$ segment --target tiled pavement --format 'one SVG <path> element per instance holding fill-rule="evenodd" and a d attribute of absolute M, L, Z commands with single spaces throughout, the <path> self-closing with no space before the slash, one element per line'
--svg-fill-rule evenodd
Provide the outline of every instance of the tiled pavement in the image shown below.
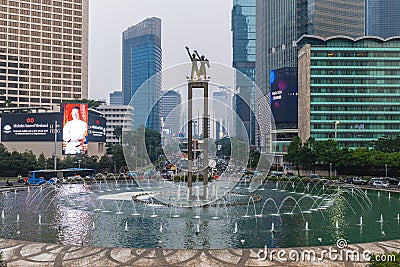
<path fill-rule="evenodd" d="M 340 251 L 329 256 L 327 252 L 325 252 L 323 261 L 319 260 L 324 250 L 337 249 L 336 246 L 329 247 L 327 246 L 283 249 L 287 255 L 280 254 L 283 257 L 295 259 L 297 254 L 301 261 L 286 260 L 277 260 L 277 251 L 273 254 L 271 249 L 268 249 L 268 255 L 272 255 L 274 260 L 262 260 L 265 256 L 256 249 L 184 250 L 154 249 L 111 248 L 76 246 L 53 244 L 39 243 L 15 240 L 0 239 L 0 248 L 9 267 L 10 266 L 108 266 L 194 266 L 289 266 L 368 266 L 368 261 L 363 258 L 363 251 L 367 251 L 377 254 L 389 253 L 393 251 L 400 252 L 400 240 L 349 245 L 343 251 L 343 259 L 340 260 Z M 344 261 L 347 250 L 357 250 L 360 256 L 360 260 L 350 261 Z M 315 251 L 316 258 L 312 261 L 308 260 L 309 251 Z M 305 259 L 301 260 L 303 254 Z"/>

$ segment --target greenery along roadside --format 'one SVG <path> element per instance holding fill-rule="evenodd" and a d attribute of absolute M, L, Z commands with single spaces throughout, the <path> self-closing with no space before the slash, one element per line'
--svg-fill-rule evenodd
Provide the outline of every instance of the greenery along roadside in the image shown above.
<path fill-rule="evenodd" d="M 288 147 L 287 154 L 284 159 L 296 167 L 299 172 L 302 170 L 315 170 L 317 166 L 325 168 L 329 172 L 334 169 L 337 169 L 338 173 L 342 175 L 375 175 L 382 176 L 385 172 L 387 167 L 388 172 L 388 176 L 400 176 L 400 137 L 396 138 L 382 138 L 372 143 L 370 148 L 362 148 L 350 149 L 346 147 L 339 147 L 335 140 L 316 141 L 312 137 L 303 143 L 299 137 L 294 137 Z"/>
<path fill-rule="evenodd" d="M 28 172 L 32 170 L 47 169 L 54 169 L 54 156 L 47 158 L 44 154 L 36 155 L 31 151 L 27 150 L 21 153 L 16 151 L 9 152 L 3 144 L 0 144 L 0 177 L 17 177 L 18 175 L 27 176 Z M 91 168 L 98 172 L 113 172 L 118 173 L 127 170 L 123 148 L 121 144 L 116 144 L 108 146 L 107 155 L 99 156 L 78 155 L 72 156 L 67 156 L 61 159 L 57 157 L 57 168 L 61 169 L 77 167 L 86 168 Z M 140 128 L 134 132 L 130 132 L 124 137 L 128 147 L 134 147 L 136 144 L 129 144 L 132 140 L 136 142 L 141 138 L 145 138 L 145 146 L 143 153 L 137 150 L 127 154 L 131 163 L 142 158 L 137 156 L 146 153 L 152 161 L 156 164 L 158 160 L 162 160 L 163 156 L 161 138 L 161 134 L 156 131 Z"/>

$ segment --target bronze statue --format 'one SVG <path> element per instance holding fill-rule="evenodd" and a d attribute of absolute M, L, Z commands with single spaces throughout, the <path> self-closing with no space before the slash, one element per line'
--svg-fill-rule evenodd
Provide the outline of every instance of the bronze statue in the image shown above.
<path fill-rule="evenodd" d="M 210 67 L 210 65 L 208 59 L 206 59 L 204 55 L 201 56 L 201 58 L 197 52 L 198 51 L 193 51 L 195 52 L 197 56 L 199 61 L 200 61 L 200 67 L 198 75 L 199 77 L 203 76 L 203 79 L 207 80 L 206 71 L 206 64 L 209 69 Z"/>
<path fill-rule="evenodd" d="M 185 47 L 187 51 L 192 63 L 191 74 L 191 80 L 195 79 L 194 78 L 195 73 L 196 73 L 196 77 L 198 81 L 200 77 L 199 73 L 199 70 L 197 65 L 198 59 L 196 57 L 197 52 L 195 49 L 194 52 L 191 56 L 188 46 Z"/>

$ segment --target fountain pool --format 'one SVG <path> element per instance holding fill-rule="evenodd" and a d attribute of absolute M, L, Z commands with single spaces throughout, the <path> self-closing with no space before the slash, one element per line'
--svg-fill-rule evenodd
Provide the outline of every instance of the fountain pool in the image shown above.
<path fill-rule="evenodd" d="M 234 189 L 212 205 L 187 208 L 172 205 L 164 206 L 153 198 L 157 191 L 146 195 L 132 182 L 122 182 L 82 184 L 65 184 L 58 187 L 32 187 L 28 189 L 3 191 L 0 195 L 1 224 L 0 237 L 5 238 L 53 243 L 113 247 L 130 247 L 141 248 L 158 247 L 178 249 L 261 247 L 291 247 L 320 245 L 319 238 L 323 244 L 332 245 L 339 239 L 344 238 L 350 243 L 368 242 L 395 239 L 400 238 L 400 194 L 387 192 L 347 187 L 334 187 L 326 185 L 279 181 L 266 183 L 251 195 L 247 192 L 245 184 L 238 184 Z M 255 202 L 255 196 L 262 197 Z"/>

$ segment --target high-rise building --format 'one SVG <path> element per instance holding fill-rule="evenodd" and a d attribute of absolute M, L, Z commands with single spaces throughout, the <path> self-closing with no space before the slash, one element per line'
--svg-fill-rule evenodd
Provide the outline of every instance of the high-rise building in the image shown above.
<path fill-rule="evenodd" d="M 400 36 L 400 1 L 396 0 L 365 0 L 365 35 L 370 36 L 378 36 L 384 38 L 395 36 Z"/>
<path fill-rule="evenodd" d="M 44 0 L 40 1 L 34 0 L 26 0 L 22 1 L 10 0 L 0 2 L 0 98 L 4 106 L 14 106 L 23 107 L 34 106 L 55 107 L 63 100 L 88 98 L 88 22 L 89 0 L 62 0 L 56 1 Z"/>
<path fill-rule="evenodd" d="M 161 96 L 160 101 L 160 115 L 163 125 L 162 129 L 168 129 L 171 134 L 177 135 L 181 129 L 181 106 L 180 108 L 181 102 L 181 96 L 178 92 L 172 91 L 167 91 Z"/>
<path fill-rule="evenodd" d="M 129 105 L 100 105 L 95 109 L 102 113 L 107 120 L 106 133 L 106 144 L 117 144 L 121 142 L 121 136 L 116 136 L 116 132 L 115 129 L 119 127 L 124 131 L 131 131 L 133 126 L 133 107 Z"/>
<path fill-rule="evenodd" d="M 161 21 L 159 18 L 151 17 L 131 27 L 124 31 L 122 36 L 123 42 L 123 55 L 122 59 L 123 63 L 123 83 L 124 105 L 131 103 L 134 107 L 134 129 L 144 124 L 147 128 L 159 131 L 160 125 L 159 108 L 157 102 L 161 92 L 161 75 L 162 61 L 161 38 Z M 140 94 L 135 94 L 141 86 Z M 131 102 L 132 96 L 135 99 Z"/>
<path fill-rule="evenodd" d="M 277 90 L 271 93 L 286 95 L 291 98 L 296 93 L 293 89 L 289 96 L 284 89 L 291 78 L 298 79 L 291 75 L 284 75 L 281 84 L 275 82 L 276 74 L 288 73 L 287 70 L 296 70 L 297 66 L 297 41 L 303 34 L 312 34 L 324 37 L 343 35 L 354 37 L 359 37 L 364 35 L 364 0 L 267 0 L 256 0 L 257 14 L 256 53 L 256 85 L 268 96 L 271 92 L 271 88 L 277 85 Z M 281 103 L 276 102 L 272 103 L 280 107 L 273 109 L 272 116 L 278 118 L 275 122 L 275 139 L 272 143 L 272 147 L 280 158 L 287 151 L 287 147 L 293 137 L 297 135 L 298 122 L 296 113 L 292 112 L 292 116 L 283 117 L 278 112 L 292 110 L 283 98 Z M 279 98 L 278 94 L 269 98 L 271 102 Z"/>
<path fill-rule="evenodd" d="M 353 37 L 359 37 L 364 35 L 364 0 L 315 0 L 311 1 L 307 0 L 257 0 L 257 23 L 256 48 L 257 52 L 256 65 L 256 83 L 263 92 L 268 93 L 270 90 L 270 71 L 286 67 L 297 67 L 297 51 L 296 42 L 302 35 L 307 34 L 317 35 L 323 37 L 328 37 L 338 35 L 343 35 Z"/>
<path fill-rule="evenodd" d="M 256 81 L 255 80 L 256 40 L 256 0 L 233 0 L 232 19 L 232 29 L 233 55 L 233 67 L 245 75 L 237 75 L 235 81 L 236 90 L 240 90 L 239 96 L 235 98 L 234 107 L 235 105 L 235 111 L 245 127 L 250 140 L 251 144 L 255 144 L 255 118 L 251 110 L 254 110 L 255 101 L 254 96 L 255 89 L 252 82 Z"/>
<path fill-rule="evenodd" d="M 299 136 L 304 140 L 312 137 L 316 140 L 336 139 L 340 147 L 370 147 L 372 141 L 382 137 L 396 138 L 400 133 L 400 86 L 398 80 L 400 73 L 400 37 L 393 38 L 383 41 L 379 38 L 368 37 L 354 38 L 344 36 L 327 38 L 305 35 L 299 41 L 299 106 Z"/>
<path fill-rule="evenodd" d="M 123 92 L 121 91 L 115 91 L 111 93 L 110 94 L 110 105 L 123 105 Z"/>
<path fill-rule="evenodd" d="M 212 129 L 212 136 L 216 139 L 220 139 L 226 136 L 233 136 L 232 128 L 233 122 L 234 115 L 233 117 L 231 110 L 232 102 L 232 93 L 224 87 L 220 87 L 220 91 L 213 92 L 213 107 L 214 113 L 212 117 L 214 118 L 213 124 L 211 125 Z"/>

